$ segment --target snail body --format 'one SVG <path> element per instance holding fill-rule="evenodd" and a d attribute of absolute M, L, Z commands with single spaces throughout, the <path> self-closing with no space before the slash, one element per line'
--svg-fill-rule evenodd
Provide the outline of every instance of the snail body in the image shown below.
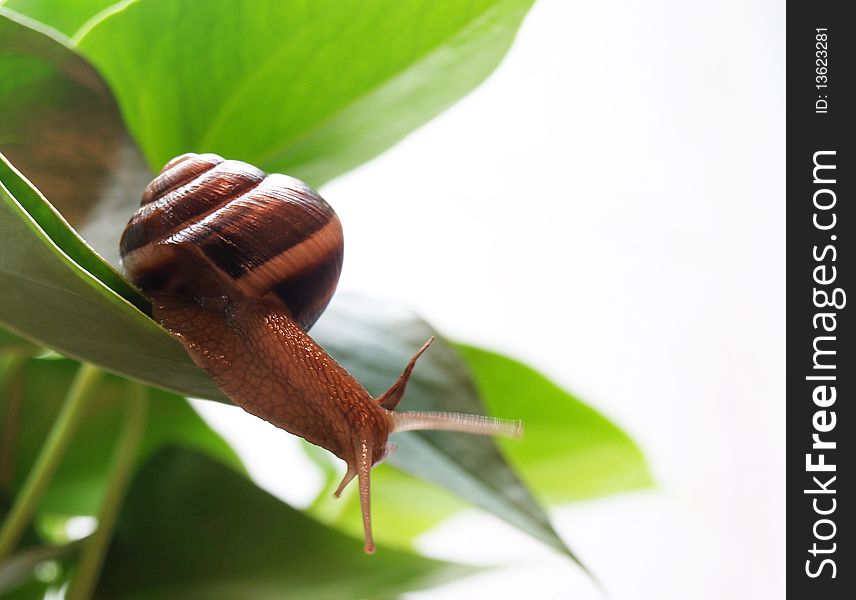
<path fill-rule="evenodd" d="M 370 469 L 388 454 L 388 438 L 391 432 L 415 429 L 444 429 L 491 435 L 519 435 L 521 424 L 475 416 L 447 413 L 395 412 L 415 363 L 432 339 L 419 350 L 390 389 L 377 400 L 307 334 L 335 292 L 343 258 L 343 229 L 334 211 L 313 189 L 297 179 L 278 174 L 268 175 L 251 165 L 210 154 L 187 154 L 173 159 L 145 189 L 140 208 L 129 221 L 119 245 L 127 276 L 152 300 L 153 317 L 184 345 L 195 364 L 210 373 L 227 397 L 247 411 L 328 450 L 345 461 L 348 470 L 336 494 L 358 476 L 367 553 L 373 552 L 370 512 Z"/>

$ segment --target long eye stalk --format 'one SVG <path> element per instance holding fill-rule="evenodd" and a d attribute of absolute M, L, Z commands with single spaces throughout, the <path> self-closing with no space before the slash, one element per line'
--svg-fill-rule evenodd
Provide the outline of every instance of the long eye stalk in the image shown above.
<path fill-rule="evenodd" d="M 410 411 L 412 412 L 391 413 L 393 421 L 393 432 L 420 430 L 440 430 L 461 432 L 479 435 L 500 436 L 517 439 L 523 436 L 523 423 L 519 420 L 508 420 L 476 415 L 472 415 L 448 412 Z"/>

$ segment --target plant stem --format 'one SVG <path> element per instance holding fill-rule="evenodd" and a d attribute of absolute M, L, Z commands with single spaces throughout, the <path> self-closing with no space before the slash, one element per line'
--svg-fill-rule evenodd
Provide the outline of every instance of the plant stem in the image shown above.
<path fill-rule="evenodd" d="M 0 530 L 0 563 L 1 565 L 17 544 L 63 456 L 84 413 L 89 399 L 101 376 L 101 371 L 94 366 L 83 364 L 79 369 L 65 400 L 62 408 L 37 459 Z"/>
<path fill-rule="evenodd" d="M 97 529 L 85 542 L 76 571 L 65 596 L 66 600 L 85 600 L 91 597 L 98 579 L 132 472 L 145 429 L 147 408 L 148 408 L 145 388 L 140 383 L 128 382 L 130 392 L 125 417 L 114 454 L 110 478 L 98 519 Z"/>
<path fill-rule="evenodd" d="M 30 357 L 29 354 L 16 354 L 0 356 L 0 406 L 3 410 L 2 420 L 3 426 L 0 435 L 0 491 L 7 492 L 11 489 L 14 468 L 15 446 L 17 435 L 21 394 L 19 380 L 23 369 Z"/>

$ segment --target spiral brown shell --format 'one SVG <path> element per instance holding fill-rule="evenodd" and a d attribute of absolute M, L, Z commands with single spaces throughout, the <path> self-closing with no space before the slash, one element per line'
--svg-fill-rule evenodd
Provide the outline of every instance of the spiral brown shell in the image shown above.
<path fill-rule="evenodd" d="M 124 267 L 132 281 L 147 294 L 169 294 L 203 299 L 242 296 L 263 299 L 283 305 L 298 325 L 306 331 L 318 319 L 335 291 L 343 259 L 343 235 L 340 221 L 330 206 L 309 186 L 297 179 L 279 174 L 268 174 L 244 162 L 224 159 L 216 154 L 187 154 L 173 159 L 145 189 L 140 207 L 127 225 L 119 245 Z"/>

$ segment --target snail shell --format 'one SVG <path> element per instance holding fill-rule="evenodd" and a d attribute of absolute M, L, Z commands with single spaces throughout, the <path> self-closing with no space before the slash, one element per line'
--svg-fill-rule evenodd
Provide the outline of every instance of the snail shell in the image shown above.
<path fill-rule="evenodd" d="M 302 329 L 308 330 L 327 306 L 335 290 L 341 270 L 344 244 L 341 223 L 332 208 L 311 188 L 297 179 L 279 174 L 267 175 L 259 169 L 243 162 L 224 159 L 214 154 L 186 155 L 171 160 L 145 190 L 140 208 L 130 221 L 120 241 L 120 250 L 124 266 L 131 280 L 147 294 L 162 293 L 193 297 L 242 296 L 266 300 L 282 306 Z"/>

